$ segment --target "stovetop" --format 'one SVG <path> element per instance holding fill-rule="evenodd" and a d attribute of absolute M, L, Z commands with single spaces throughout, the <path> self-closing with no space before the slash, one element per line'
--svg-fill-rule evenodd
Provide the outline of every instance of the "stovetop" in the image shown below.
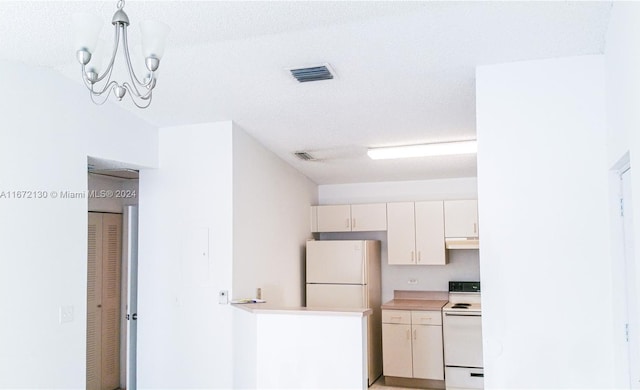
<path fill-rule="evenodd" d="M 480 282 L 472 281 L 474 282 L 467 282 L 453 281 L 449 283 L 449 302 L 443 307 L 443 311 L 448 312 L 460 312 L 458 313 L 471 312 L 476 313 L 481 311 L 481 305 Z"/>

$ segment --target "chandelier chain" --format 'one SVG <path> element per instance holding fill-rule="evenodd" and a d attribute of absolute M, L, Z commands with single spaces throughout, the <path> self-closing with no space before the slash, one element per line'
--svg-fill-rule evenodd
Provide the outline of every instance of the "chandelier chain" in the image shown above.
<path fill-rule="evenodd" d="M 119 10 L 123 9 L 125 4 L 125 0 L 119 0 L 117 3 L 117 7 Z"/>

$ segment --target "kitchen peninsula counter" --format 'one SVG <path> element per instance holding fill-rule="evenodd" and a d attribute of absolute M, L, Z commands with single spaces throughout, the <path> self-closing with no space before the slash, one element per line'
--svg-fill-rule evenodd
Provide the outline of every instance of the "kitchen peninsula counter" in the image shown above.
<path fill-rule="evenodd" d="M 334 308 L 318 308 L 296 307 L 289 307 L 281 305 L 266 303 L 249 303 L 247 304 L 232 304 L 232 306 L 249 312 L 255 314 L 279 314 L 302 315 L 331 316 L 347 316 L 364 317 L 372 314 L 372 309 L 360 309 L 356 308 L 352 309 Z"/>
<path fill-rule="evenodd" d="M 368 366 L 366 354 L 367 346 L 367 325 L 372 313 L 370 309 L 309 308 L 263 303 L 236 304 L 230 308 L 233 312 L 233 328 L 232 335 L 235 347 L 233 359 L 238 370 L 235 375 L 237 388 L 265 389 L 333 389 L 337 388 L 354 389 L 368 389 Z"/>

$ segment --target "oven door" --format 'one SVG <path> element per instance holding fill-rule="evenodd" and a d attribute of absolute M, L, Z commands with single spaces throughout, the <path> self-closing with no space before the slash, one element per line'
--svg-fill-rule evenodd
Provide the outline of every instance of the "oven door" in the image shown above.
<path fill-rule="evenodd" d="M 446 312 L 443 319 L 444 357 L 446 366 L 465 367 L 483 367 L 482 344 L 481 313 L 457 313 Z"/>

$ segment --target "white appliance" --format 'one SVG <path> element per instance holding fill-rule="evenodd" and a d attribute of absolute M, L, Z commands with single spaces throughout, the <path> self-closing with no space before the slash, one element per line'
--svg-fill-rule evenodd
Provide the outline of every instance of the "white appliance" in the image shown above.
<path fill-rule="evenodd" d="M 449 282 L 449 303 L 443 307 L 443 331 L 445 374 L 445 385 L 447 390 L 483 389 L 484 384 L 482 340 L 480 282 Z"/>
<path fill-rule="evenodd" d="M 321 240 L 307 242 L 306 255 L 306 299 L 307 307 L 314 308 L 339 308 L 343 309 L 354 308 L 360 309 L 365 308 L 370 308 L 373 312 L 367 319 L 368 341 L 368 381 L 370 386 L 382 373 L 381 296 L 381 270 L 380 241 L 372 240 Z"/>

